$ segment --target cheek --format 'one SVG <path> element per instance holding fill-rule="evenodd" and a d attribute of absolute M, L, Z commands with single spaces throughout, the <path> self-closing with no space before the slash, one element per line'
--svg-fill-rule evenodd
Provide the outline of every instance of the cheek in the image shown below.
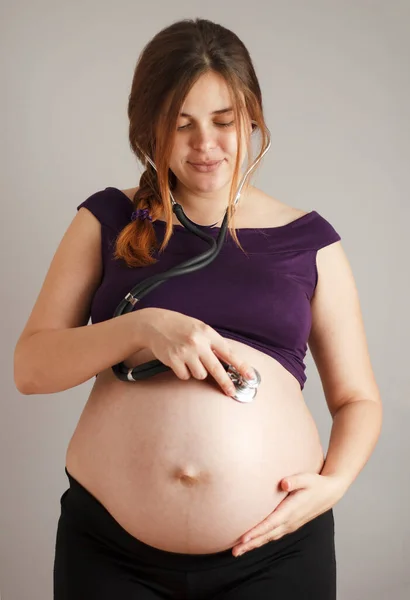
<path fill-rule="evenodd" d="M 234 164 L 237 151 L 237 141 L 236 136 L 232 135 L 226 135 L 218 141 L 218 146 L 220 150 L 220 154 L 224 156 L 230 165 Z"/>
<path fill-rule="evenodd" d="M 226 154 L 233 158 L 236 154 L 237 150 L 237 141 L 236 137 L 232 137 L 232 138 L 225 139 L 221 145 L 221 146 Z"/>
<path fill-rule="evenodd" d="M 181 169 L 184 162 L 184 157 L 187 156 L 187 151 L 184 145 L 180 143 L 174 143 L 171 154 L 170 162 L 170 166 L 171 170 L 177 169 Z"/>
<path fill-rule="evenodd" d="M 226 136 L 221 142 L 221 146 L 226 153 L 226 154 L 230 156 L 233 161 L 236 156 L 238 149 L 238 139 L 235 131 L 230 134 Z M 242 134 L 242 141 L 241 162 L 245 158 L 246 154 L 246 133 L 243 129 Z"/>

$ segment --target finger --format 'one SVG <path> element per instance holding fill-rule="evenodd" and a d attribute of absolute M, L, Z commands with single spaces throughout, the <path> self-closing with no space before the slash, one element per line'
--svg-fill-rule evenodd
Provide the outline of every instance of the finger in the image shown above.
<path fill-rule="evenodd" d="M 242 555 L 247 552 L 256 548 L 260 547 L 265 544 L 279 539 L 291 532 L 290 528 L 283 525 L 274 529 L 265 535 L 256 537 L 250 542 L 236 546 L 232 549 L 234 557 Z"/>
<path fill-rule="evenodd" d="M 174 372 L 179 379 L 185 380 L 189 380 L 191 376 L 191 374 L 186 365 L 182 360 L 174 358 L 172 361 L 172 368 Z"/>
<path fill-rule="evenodd" d="M 217 355 L 217 357 L 229 365 L 232 365 L 239 373 L 242 376 L 246 379 L 252 379 L 256 376 L 253 367 L 249 363 L 238 358 L 226 339 L 219 336 L 222 341 L 222 344 L 213 344 L 212 347 L 213 352 Z"/>
<path fill-rule="evenodd" d="M 241 539 L 241 542 L 246 542 L 247 537 L 253 539 L 258 536 L 263 535 L 279 526 L 288 524 L 290 520 L 294 520 L 296 514 L 300 514 L 306 504 L 306 503 L 302 501 L 305 496 L 306 492 L 305 490 L 297 490 L 294 492 L 289 493 L 267 517 L 253 528 L 244 534 Z"/>
<path fill-rule="evenodd" d="M 276 511 L 274 517 L 271 513 L 265 520 L 260 523 L 254 528 L 242 536 L 241 542 L 246 543 L 259 537 L 265 535 L 276 528 L 287 524 L 288 520 L 285 514 L 282 514 L 282 511 Z"/>
<path fill-rule="evenodd" d="M 235 394 L 236 390 L 234 385 L 231 379 L 224 368 L 220 361 L 210 348 L 207 352 L 201 355 L 201 359 L 207 371 L 216 381 L 227 395 L 232 396 Z"/>
<path fill-rule="evenodd" d="M 207 377 L 208 373 L 205 367 L 199 358 L 200 357 L 195 357 L 190 360 L 186 362 L 190 372 L 194 378 L 201 380 L 205 379 Z"/>

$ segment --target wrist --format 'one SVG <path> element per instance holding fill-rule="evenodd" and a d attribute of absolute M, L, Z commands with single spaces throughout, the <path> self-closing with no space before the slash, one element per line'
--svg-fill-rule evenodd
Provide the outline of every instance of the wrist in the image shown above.
<path fill-rule="evenodd" d="M 342 475 L 335 473 L 326 473 L 323 469 L 320 475 L 326 477 L 334 483 L 335 487 L 340 493 L 342 496 L 346 492 L 349 487 L 351 483 L 349 479 Z"/>

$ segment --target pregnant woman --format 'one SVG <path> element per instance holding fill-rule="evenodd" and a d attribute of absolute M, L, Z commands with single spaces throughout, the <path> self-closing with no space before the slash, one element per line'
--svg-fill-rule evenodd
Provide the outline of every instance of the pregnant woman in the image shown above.
<path fill-rule="evenodd" d="M 130 145 L 146 167 L 136 188 L 104 187 L 83 201 L 59 246 L 33 310 L 15 349 L 15 382 L 22 394 L 49 394 L 72 388 L 96 376 L 94 385 L 69 444 L 66 457 L 67 490 L 63 493 L 56 537 L 53 597 L 58 600 L 144 599 L 263 600 L 336 599 L 336 569 L 333 509 L 365 464 L 377 440 L 381 424 L 381 402 L 369 358 L 354 281 L 339 236 L 331 224 L 316 211 L 306 212 L 286 205 L 248 183 L 233 209 L 240 169 L 255 133 L 267 140 L 260 87 L 248 51 L 234 33 L 212 22 L 200 19 L 177 22 L 157 34 L 144 49 L 136 66 L 128 105 Z M 117 306 L 137 283 L 207 251 L 208 244 L 181 225 L 172 210 L 169 191 L 197 227 L 216 238 L 225 213 L 229 208 L 229 231 L 219 255 L 204 268 L 168 279 L 141 299 L 132 311 L 113 318 Z M 333 424 L 326 461 L 315 423 L 301 394 L 306 380 L 304 360 L 308 343 L 320 375 Z M 252 402 L 238 402 L 223 362 L 231 365 L 247 380 L 257 371 L 262 379 Z M 170 368 L 144 380 L 124 381 L 117 377 L 112 367 L 122 362 L 129 368 L 157 359 Z M 154 161 L 156 168 L 144 159 L 144 153 Z"/>

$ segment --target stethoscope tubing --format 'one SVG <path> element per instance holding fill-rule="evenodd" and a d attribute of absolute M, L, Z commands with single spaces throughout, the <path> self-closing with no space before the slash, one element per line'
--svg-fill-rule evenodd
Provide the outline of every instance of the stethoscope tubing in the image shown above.
<path fill-rule="evenodd" d="M 150 277 L 136 285 L 125 297 L 119 304 L 115 310 L 114 317 L 131 312 L 136 303 L 140 300 L 147 294 L 169 278 L 190 273 L 206 266 L 215 259 L 222 247 L 222 243 L 226 236 L 227 224 L 227 215 L 225 215 L 223 223 L 219 233 L 217 239 L 199 229 L 190 223 L 184 223 L 186 216 L 181 213 L 178 217 L 182 224 L 193 233 L 211 245 L 209 249 L 199 255 L 189 259 L 165 272 Z M 174 212 L 176 213 L 180 205 L 176 205 Z"/>
<path fill-rule="evenodd" d="M 190 259 L 179 265 L 155 276 L 149 278 L 138 284 L 129 293 L 120 303 L 117 307 L 114 316 L 117 316 L 131 312 L 135 304 L 151 291 L 168 279 L 172 277 L 189 273 L 198 270 L 211 263 L 219 253 L 222 247 L 222 242 L 226 234 L 227 226 L 227 214 L 225 215 L 222 227 L 218 235 L 217 241 L 210 235 L 205 233 L 190 223 L 186 223 L 186 218 L 183 214 L 179 216 L 181 221 L 188 229 L 194 233 L 198 232 L 201 238 L 208 242 L 211 247 L 205 252 L 200 255 Z M 170 367 L 156 359 L 133 368 L 127 367 L 123 362 L 113 366 L 112 368 L 116 376 L 120 379 L 126 381 L 135 381 L 148 378 L 162 372 L 170 370 Z M 219 359 L 226 371 L 230 368 L 230 365 Z M 173 209 L 177 212 L 179 205 Z"/>

